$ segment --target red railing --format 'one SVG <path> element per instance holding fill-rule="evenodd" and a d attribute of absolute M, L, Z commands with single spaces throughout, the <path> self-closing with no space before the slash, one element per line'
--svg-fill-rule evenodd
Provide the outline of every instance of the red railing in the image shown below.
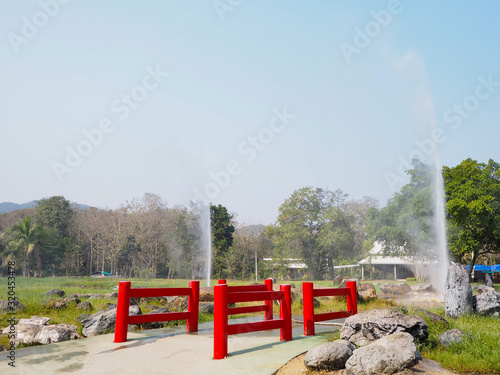
<path fill-rule="evenodd" d="M 196 332 L 198 328 L 199 300 L 199 281 L 190 281 L 188 288 L 131 288 L 131 282 L 125 281 L 120 281 L 119 288 L 117 306 L 117 312 L 115 328 L 115 343 L 125 342 L 127 339 L 127 329 L 129 324 L 135 324 L 178 320 L 187 320 L 187 332 Z M 129 316 L 129 312 L 130 298 L 157 297 L 163 296 L 188 296 L 188 312 L 175 312 Z"/>
<path fill-rule="evenodd" d="M 315 330 L 314 323 L 328 320 L 345 318 L 357 314 L 357 297 L 356 282 L 352 281 L 346 281 L 346 288 L 334 288 L 314 289 L 312 282 L 303 282 L 303 308 L 304 330 L 304 336 L 315 335 Z M 314 297 L 322 297 L 324 296 L 347 296 L 347 311 L 340 311 L 316 314 L 314 314 Z"/>
<path fill-rule="evenodd" d="M 280 341 L 288 341 L 292 340 L 291 302 L 291 285 L 280 285 L 280 291 L 272 291 L 272 280 L 268 279 L 264 285 L 237 286 L 227 286 L 222 279 L 214 288 L 214 358 L 215 360 L 226 358 L 228 354 L 227 340 L 229 335 L 275 329 L 280 329 Z M 259 311 L 265 311 L 265 320 L 256 322 L 228 325 L 228 315 L 247 313 Z M 259 301 L 265 301 L 265 305 L 238 307 L 229 308 L 228 305 L 232 303 L 249 302 L 256 302 Z M 280 300 L 280 319 L 273 319 L 272 304 L 274 300 Z"/>

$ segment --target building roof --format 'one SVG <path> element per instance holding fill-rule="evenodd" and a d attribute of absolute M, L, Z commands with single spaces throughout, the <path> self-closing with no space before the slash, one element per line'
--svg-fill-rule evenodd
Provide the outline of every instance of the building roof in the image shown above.
<path fill-rule="evenodd" d="M 378 242 L 375 242 L 373 247 L 368 253 L 366 257 L 357 264 L 366 265 L 364 264 L 383 265 L 410 265 L 414 264 L 413 258 L 408 257 L 384 256 L 383 251 L 382 244 Z M 425 264 L 431 263 L 427 261 L 418 261 Z"/>

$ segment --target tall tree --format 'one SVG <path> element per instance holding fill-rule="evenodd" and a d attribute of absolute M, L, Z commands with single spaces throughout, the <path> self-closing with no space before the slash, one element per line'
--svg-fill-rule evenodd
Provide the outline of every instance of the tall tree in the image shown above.
<path fill-rule="evenodd" d="M 435 249 L 432 218 L 434 211 L 432 196 L 432 171 L 429 166 L 417 160 L 413 160 L 413 169 L 406 172 L 410 175 L 410 182 L 402 187 L 400 192 L 395 193 L 384 208 L 379 211 L 375 209 L 370 210 L 371 223 L 369 227 L 370 234 L 373 239 L 382 243 L 386 254 L 407 257 L 418 257 L 422 259 L 433 259 Z"/>
<path fill-rule="evenodd" d="M 445 189 L 447 202 L 446 206 L 449 223 L 449 245 L 452 252 L 459 260 L 464 261 L 469 260 L 471 266 L 469 272 L 471 274 L 475 263 L 480 256 L 488 254 L 500 254 L 500 165 L 491 159 L 485 164 L 468 158 L 454 168 L 444 167 L 444 173 Z"/>
<path fill-rule="evenodd" d="M 280 207 L 278 218 L 276 224 L 269 227 L 266 232 L 273 242 L 276 258 L 302 258 L 307 265 L 309 271 L 315 279 L 320 279 L 326 269 L 330 269 L 330 275 L 333 275 L 334 260 L 340 257 L 351 258 L 354 245 L 354 231 L 352 227 L 353 217 L 346 212 L 346 200 L 348 195 L 339 190 L 333 191 L 318 188 L 304 187 L 294 192 Z"/>
<path fill-rule="evenodd" d="M 18 221 L 19 222 L 10 228 L 9 233 L 12 237 L 11 245 L 21 250 L 23 255 L 23 277 L 26 277 L 27 265 L 27 261 L 30 254 L 35 250 L 36 242 L 37 238 L 39 234 L 39 227 L 33 224 L 33 222 L 30 216 L 27 217 Z M 38 262 L 38 268 L 41 276 L 41 264 L 42 263 Z"/>
<path fill-rule="evenodd" d="M 223 272 L 226 267 L 228 251 L 233 242 L 233 235 L 235 228 L 232 221 L 234 217 L 227 210 L 227 208 L 219 204 L 218 206 L 212 205 L 210 207 L 211 228 L 212 234 L 212 264 L 213 274 L 217 274 L 220 280 L 222 278 Z"/>

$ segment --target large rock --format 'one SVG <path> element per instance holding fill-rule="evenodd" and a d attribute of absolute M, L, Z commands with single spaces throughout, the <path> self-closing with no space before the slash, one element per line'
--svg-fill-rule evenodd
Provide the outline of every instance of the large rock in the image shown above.
<path fill-rule="evenodd" d="M 445 286 L 445 294 L 444 298 L 445 316 L 458 317 L 464 314 L 473 313 L 472 294 L 472 289 L 469 282 L 468 272 L 466 268 L 459 264 L 453 263 L 449 266 Z"/>
<path fill-rule="evenodd" d="M 77 311 L 78 310 L 85 310 L 89 311 L 93 309 L 93 307 L 89 301 L 85 301 L 80 303 L 76 306 Z"/>
<path fill-rule="evenodd" d="M 380 286 L 381 293 L 388 295 L 399 296 L 403 295 L 411 291 L 412 289 L 410 286 L 405 283 L 397 283 L 393 284 L 389 283 L 384 284 Z"/>
<path fill-rule="evenodd" d="M 415 338 L 421 341 L 426 340 L 429 334 L 427 323 L 421 318 L 415 315 L 405 315 L 400 312 L 389 309 L 375 309 L 348 317 L 345 321 L 340 332 L 340 338 L 350 341 L 358 346 L 363 346 L 383 337 L 399 332 L 408 332 Z"/>
<path fill-rule="evenodd" d="M 20 310 L 24 310 L 24 308 L 25 308 L 23 304 L 17 300 L 10 301 L 6 300 L 0 300 L 0 312 L 14 312 Z"/>
<path fill-rule="evenodd" d="M 483 285 L 481 285 L 477 287 L 477 290 L 479 294 L 487 293 L 493 291 L 494 293 L 495 289 L 492 287 L 490 287 Z"/>
<path fill-rule="evenodd" d="M 114 331 L 117 311 L 116 308 L 114 308 L 107 310 L 98 312 L 92 315 L 86 317 L 81 320 L 82 326 L 82 331 L 83 335 L 87 337 L 97 335 L 108 333 Z M 129 315 L 141 315 L 142 311 L 140 310 L 139 306 L 135 305 L 131 305 L 129 308 Z"/>
<path fill-rule="evenodd" d="M 55 296 L 62 297 L 65 295 L 65 292 L 59 289 L 52 289 L 45 293 L 45 295 L 51 296 Z"/>
<path fill-rule="evenodd" d="M 473 305 L 476 313 L 487 316 L 493 316 L 498 317 L 500 314 L 500 293 L 493 291 L 488 291 L 487 293 L 483 293 L 473 297 Z"/>
<path fill-rule="evenodd" d="M 304 363 L 307 368 L 314 370 L 332 370 L 343 369 L 347 360 L 352 356 L 353 352 L 356 348 L 353 344 L 345 340 L 338 340 L 331 342 L 327 342 L 315 347 L 307 352 L 304 358 Z"/>
<path fill-rule="evenodd" d="M 376 290 L 374 286 L 371 284 L 367 283 L 363 283 L 358 285 L 358 298 L 362 301 L 367 301 L 372 300 L 377 298 Z"/>
<path fill-rule="evenodd" d="M 461 343 L 466 340 L 471 340 L 473 339 L 472 335 L 471 335 L 466 332 L 459 329 L 452 329 L 442 333 L 439 337 L 439 342 L 441 346 L 446 347 L 452 344 L 459 343 Z"/>
<path fill-rule="evenodd" d="M 413 336 L 405 332 L 398 332 L 380 339 L 364 347 L 355 350 L 346 363 L 347 374 L 358 375 L 368 375 L 393 374 L 401 371 L 414 365 L 418 356 L 420 357 L 417 351 L 413 340 Z"/>
<path fill-rule="evenodd" d="M 344 278 L 343 276 L 339 275 L 334 278 L 333 283 L 335 285 L 340 285 L 342 282 Z"/>
<path fill-rule="evenodd" d="M 65 323 L 54 325 L 49 325 L 50 318 L 32 316 L 32 319 L 20 319 L 18 323 L 15 327 L 15 333 L 16 335 L 14 341 L 16 345 L 25 344 L 47 344 L 77 339 L 80 338 L 75 325 L 70 325 Z M 3 333 L 6 334 L 10 327 L 7 327 Z"/>

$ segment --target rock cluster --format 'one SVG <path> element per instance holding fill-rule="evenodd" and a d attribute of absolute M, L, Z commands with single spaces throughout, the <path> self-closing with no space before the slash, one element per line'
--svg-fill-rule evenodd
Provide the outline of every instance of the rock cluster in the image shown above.
<path fill-rule="evenodd" d="M 25 344 L 47 344 L 57 342 L 72 340 L 80 338 L 75 325 L 70 325 L 65 323 L 54 325 L 49 325 L 51 318 L 32 316 L 31 319 L 19 319 L 18 323 L 15 327 L 15 333 L 16 335 L 14 341 L 16 345 Z M 4 334 L 10 334 L 10 327 L 8 327 L 3 330 Z"/>
<path fill-rule="evenodd" d="M 380 309 L 358 314 L 347 318 L 341 330 L 341 339 L 333 342 L 323 344 L 309 351 L 304 358 L 304 363 L 308 368 L 316 370 L 333 370 L 346 369 L 347 374 L 358 375 L 394 374 L 414 365 L 416 361 L 422 359 L 416 348 L 414 340 L 425 340 L 428 336 L 427 325 L 423 319 L 413 315 L 405 315 L 400 312 L 389 309 Z"/>

